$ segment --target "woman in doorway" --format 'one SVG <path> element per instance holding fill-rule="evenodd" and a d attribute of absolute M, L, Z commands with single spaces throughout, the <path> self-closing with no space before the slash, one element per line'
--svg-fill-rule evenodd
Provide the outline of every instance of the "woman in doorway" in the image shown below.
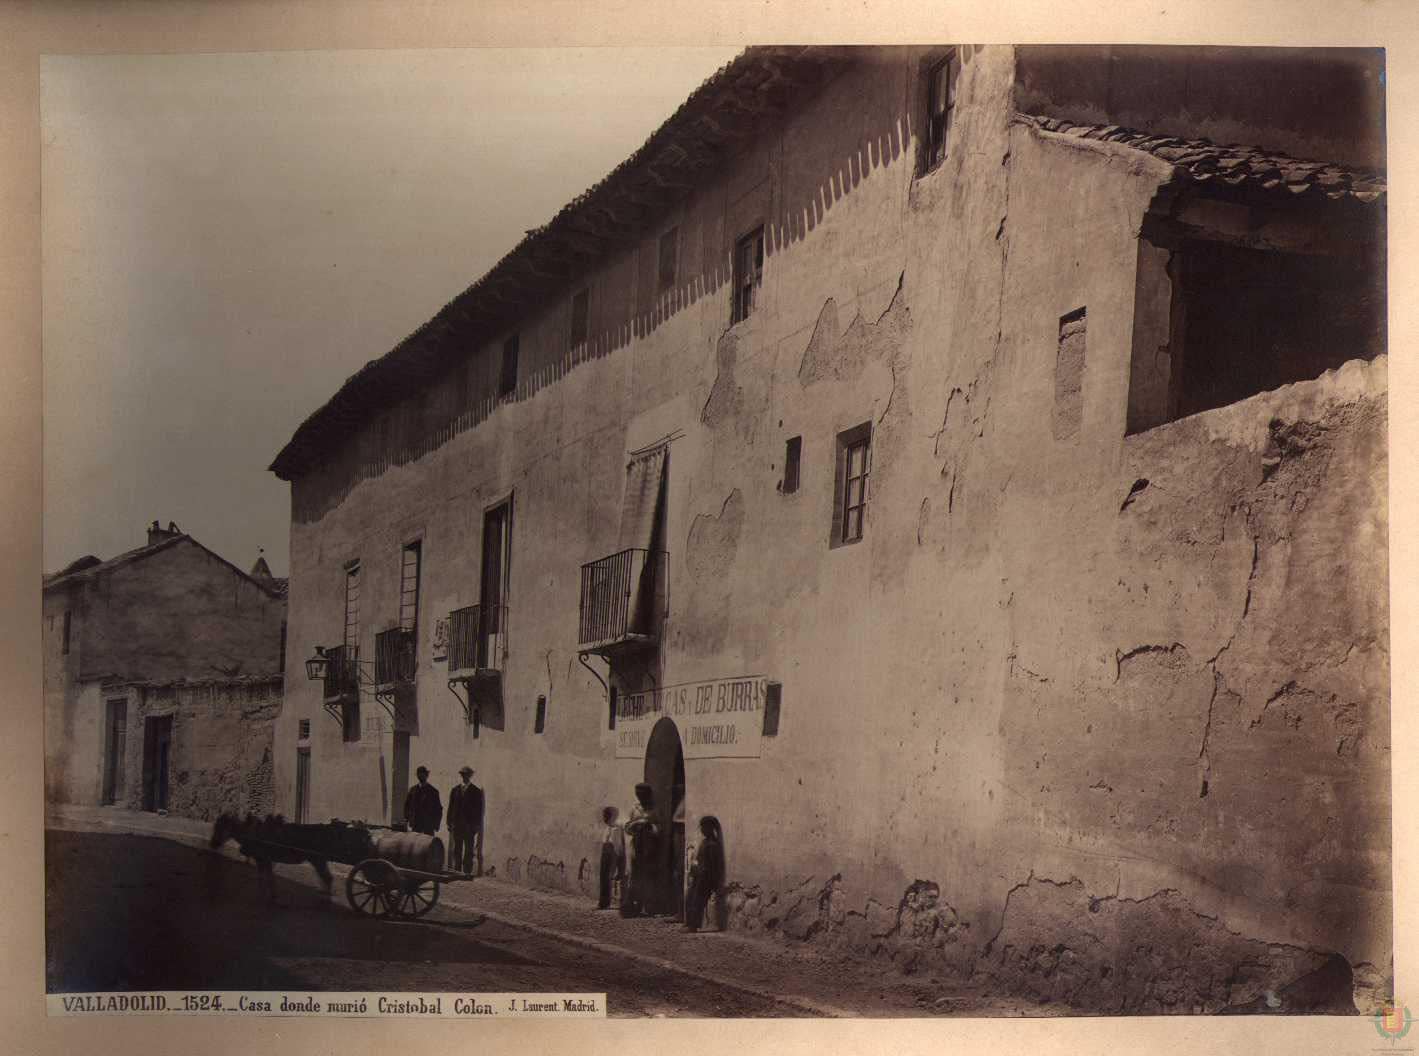
<path fill-rule="evenodd" d="M 654 906 L 659 872 L 660 830 L 655 820 L 654 789 L 647 783 L 641 782 L 634 787 L 637 803 L 631 812 L 624 827 L 625 834 L 630 840 L 631 860 L 629 890 L 622 899 L 621 912 L 622 917 L 638 916 Z"/>
<path fill-rule="evenodd" d="M 691 869 L 691 878 L 685 916 L 685 931 L 697 932 L 703 921 L 705 909 L 711 896 L 716 896 L 725 882 L 725 868 L 722 829 L 717 818 L 713 816 L 703 816 L 700 821 L 701 841 L 696 851 L 694 863 Z"/>

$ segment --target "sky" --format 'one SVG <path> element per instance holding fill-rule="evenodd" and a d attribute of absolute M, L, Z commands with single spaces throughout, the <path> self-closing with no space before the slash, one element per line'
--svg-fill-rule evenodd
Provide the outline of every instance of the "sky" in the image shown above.
<path fill-rule="evenodd" d="M 364 363 L 385 353 L 489 268 L 522 238 L 626 157 L 737 49 L 657 47 L 43 57 L 41 64 L 44 429 L 44 569 L 52 572 L 86 553 L 106 558 L 142 544 L 150 521 L 171 522 L 240 567 L 251 567 L 261 548 L 277 576 L 288 570 L 289 487 L 266 469 L 299 424 Z"/>

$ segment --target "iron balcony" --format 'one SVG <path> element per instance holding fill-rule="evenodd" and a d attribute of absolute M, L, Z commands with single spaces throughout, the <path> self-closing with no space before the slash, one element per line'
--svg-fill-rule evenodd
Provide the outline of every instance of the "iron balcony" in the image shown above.
<path fill-rule="evenodd" d="M 415 633 L 412 629 L 394 628 L 377 634 L 375 638 L 375 682 L 380 688 L 411 683 L 415 680 L 416 664 Z"/>
<path fill-rule="evenodd" d="M 631 548 L 583 565 L 581 571 L 578 648 L 583 652 L 605 654 L 623 649 L 654 645 L 658 641 L 660 624 L 665 608 L 667 551 Z"/>
<path fill-rule="evenodd" d="M 323 695 L 325 704 L 343 704 L 357 701 L 359 697 L 358 653 L 344 645 L 326 648 L 324 655 L 327 661 L 325 669 Z"/>
<path fill-rule="evenodd" d="M 506 650 L 507 607 L 502 605 L 471 605 L 449 613 L 448 638 L 448 673 L 450 678 L 473 676 L 482 672 L 500 671 L 503 666 Z"/>

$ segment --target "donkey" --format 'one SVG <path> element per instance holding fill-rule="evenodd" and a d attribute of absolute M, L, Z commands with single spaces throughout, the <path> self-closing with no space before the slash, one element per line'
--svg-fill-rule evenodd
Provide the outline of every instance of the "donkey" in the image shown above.
<path fill-rule="evenodd" d="M 269 903 L 277 902 L 273 863 L 294 864 L 309 862 L 316 871 L 326 896 L 332 892 L 333 880 L 326 856 L 295 846 L 300 840 L 299 826 L 290 826 L 280 815 L 267 815 L 263 820 L 250 813 L 243 820 L 231 813 L 224 813 L 216 819 L 209 846 L 215 850 L 231 839 L 236 839 L 241 855 L 257 864 L 259 884 L 266 889 Z"/>

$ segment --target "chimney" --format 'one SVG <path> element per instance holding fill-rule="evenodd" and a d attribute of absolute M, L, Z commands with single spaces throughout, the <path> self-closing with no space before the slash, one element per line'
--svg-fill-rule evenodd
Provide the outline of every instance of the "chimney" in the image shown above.
<path fill-rule="evenodd" d="M 258 548 L 258 559 L 251 569 L 249 574 L 252 578 L 270 582 L 273 578 L 269 566 L 264 558 L 264 548 Z"/>
<path fill-rule="evenodd" d="M 175 524 L 170 521 L 167 529 L 161 529 L 159 520 L 154 520 L 147 530 L 147 545 L 151 546 L 157 543 L 182 534 Z"/>

